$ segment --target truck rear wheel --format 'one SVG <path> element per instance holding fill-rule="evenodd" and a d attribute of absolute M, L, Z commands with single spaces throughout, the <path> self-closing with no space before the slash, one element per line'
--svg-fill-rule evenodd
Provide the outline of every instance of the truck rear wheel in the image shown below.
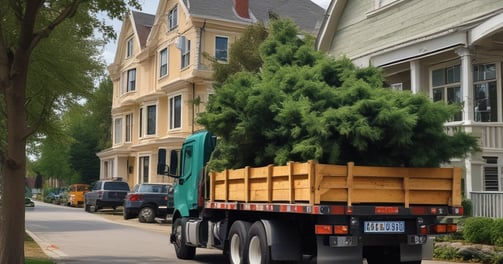
<path fill-rule="evenodd" d="M 239 264 L 246 263 L 247 253 L 247 244 L 246 246 L 247 239 L 247 235 L 251 224 L 247 222 L 238 220 L 233 223 L 230 229 L 229 234 L 229 260 L 231 264 Z"/>
<path fill-rule="evenodd" d="M 248 264 L 271 264 L 272 262 L 271 257 L 271 253 L 267 243 L 267 238 L 265 229 L 261 221 L 256 221 L 250 228 L 248 235 L 248 241 L 247 245 L 248 249 Z"/>
<path fill-rule="evenodd" d="M 188 246 L 186 245 L 185 230 L 185 225 L 188 220 L 187 218 L 177 218 L 173 224 L 173 231 L 172 231 L 175 238 L 174 245 L 175 250 L 176 254 L 179 259 L 193 259 L 195 256 L 196 248 L 194 247 Z"/>

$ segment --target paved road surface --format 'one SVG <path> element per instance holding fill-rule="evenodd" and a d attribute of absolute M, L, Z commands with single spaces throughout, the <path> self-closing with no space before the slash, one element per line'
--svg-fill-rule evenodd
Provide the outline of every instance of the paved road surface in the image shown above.
<path fill-rule="evenodd" d="M 45 252 L 59 264 L 98 264 L 177 263 L 181 262 L 176 258 L 173 247 L 169 242 L 169 225 L 143 224 L 146 228 L 141 228 L 131 225 L 138 223 L 136 219 L 129 220 L 127 225 L 112 221 L 103 214 L 93 214 L 87 213 L 81 208 L 72 208 L 37 202 L 34 209 L 26 209 L 26 229 Z M 186 261 L 187 264 L 200 263 L 217 264 L 227 261 L 219 251 L 204 249 L 197 249 L 198 254 L 195 260 Z M 122 218 L 121 214 L 114 217 Z"/>
<path fill-rule="evenodd" d="M 120 211 L 115 212 L 111 211 L 93 214 L 87 213 L 81 208 L 72 208 L 37 202 L 35 208 L 26 210 L 26 229 L 45 252 L 59 264 L 104 264 L 115 263 L 119 264 L 140 263 L 181 263 L 175 256 L 173 247 L 169 242 L 170 224 L 153 224 L 139 223 L 136 219 L 124 220 Z M 214 264 L 227 263 L 227 260 L 219 250 L 198 249 L 196 259 L 183 262 L 188 264 L 195 263 L 201 263 Z M 453 264 L 453 262 L 423 261 L 423 264 Z"/>

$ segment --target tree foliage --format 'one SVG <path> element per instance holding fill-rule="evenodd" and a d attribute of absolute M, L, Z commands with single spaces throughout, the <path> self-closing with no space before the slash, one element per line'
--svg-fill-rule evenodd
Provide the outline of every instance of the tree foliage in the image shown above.
<path fill-rule="evenodd" d="M 259 53 L 259 46 L 267 37 L 268 31 L 262 23 L 259 23 L 248 26 L 239 39 L 236 40 L 230 48 L 229 53 L 229 63 L 220 63 L 213 58 L 210 58 L 213 62 L 212 66 L 214 70 L 213 80 L 217 86 L 222 83 L 231 75 L 241 71 L 258 72 L 262 64 L 262 59 Z"/>
<path fill-rule="evenodd" d="M 95 154 L 100 150 L 111 146 L 110 138 L 112 87 L 112 81 L 108 78 L 104 78 L 99 85 L 84 104 L 74 104 L 68 108 L 68 110 L 61 115 L 60 126 L 62 130 L 57 133 L 52 133 L 40 143 L 40 158 L 35 161 L 33 165 L 33 169 L 45 176 L 63 180 L 65 184 L 80 183 L 91 183 L 95 181 L 99 178 L 99 159 Z"/>
<path fill-rule="evenodd" d="M 112 18 L 121 18 L 126 12 L 128 4 L 137 9 L 141 8 L 136 0 L 0 0 L 0 76 L 0 156 L 0 168 L 2 175 L 2 205 L 0 215 L 0 263 L 24 263 L 23 243 L 24 231 L 24 207 L 18 206 L 24 202 L 24 180 L 26 173 L 26 145 L 32 140 L 34 135 L 41 137 L 58 130 L 58 121 L 54 114 L 62 111 L 70 103 L 88 94 L 93 87 L 92 80 L 99 68 L 96 64 L 96 42 L 91 40 L 96 29 L 102 32 L 105 40 L 114 36 L 113 29 L 98 18 L 97 13 L 102 12 Z"/>
<path fill-rule="evenodd" d="M 262 166 L 269 164 L 284 164 L 289 161 L 299 161 L 316 160 L 323 163 L 341 164 L 351 161 L 361 165 L 402 166 L 438 166 L 454 157 L 461 157 L 477 148 L 476 138 L 461 132 L 451 135 L 444 133 L 443 125 L 459 110 L 458 106 L 432 102 L 426 95 L 395 91 L 383 87 L 383 78 L 379 69 L 374 67 L 358 68 L 347 58 L 335 60 L 313 49 L 314 39 L 309 36 L 301 36 L 296 26 L 289 19 L 271 22 L 268 37 L 260 46 L 260 54 L 263 61 L 259 72 L 242 71 L 228 77 L 222 85 L 215 88 L 215 94 L 209 101 L 206 112 L 200 116 L 199 122 L 219 137 L 219 142 L 209 165 L 214 169 L 243 167 L 247 165 Z"/>

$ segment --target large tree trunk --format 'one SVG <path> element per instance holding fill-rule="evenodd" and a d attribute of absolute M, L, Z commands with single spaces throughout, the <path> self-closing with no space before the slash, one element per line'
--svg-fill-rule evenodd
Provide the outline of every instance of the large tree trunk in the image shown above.
<path fill-rule="evenodd" d="M 24 243 L 25 221 L 25 210 L 24 205 L 26 166 L 26 138 L 27 134 L 26 123 L 25 101 L 26 95 L 26 75 L 28 64 L 27 56 L 16 65 L 24 65 L 17 68 L 10 83 L 5 90 L 5 100 L 7 112 L 7 149 L 2 166 L 3 172 L 3 186 L 0 234 L 0 263 L 19 264 L 24 263 Z"/>

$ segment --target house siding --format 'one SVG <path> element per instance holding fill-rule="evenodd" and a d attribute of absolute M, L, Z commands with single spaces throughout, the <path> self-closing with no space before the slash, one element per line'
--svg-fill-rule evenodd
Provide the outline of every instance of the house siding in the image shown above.
<path fill-rule="evenodd" d="M 363 1 L 347 1 L 343 15 L 340 17 L 338 27 L 329 52 L 335 56 L 345 55 L 352 59 L 371 52 L 375 52 L 385 47 L 397 45 L 409 41 L 426 37 L 436 32 L 441 32 L 455 26 L 465 24 L 483 15 L 494 11 L 503 8 L 503 1 L 495 0 L 482 0 L 478 1 L 464 0 L 439 1 L 435 0 L 405 1 L 380 11 L 374 11 L 374 0 L 365 0 Z"/>

